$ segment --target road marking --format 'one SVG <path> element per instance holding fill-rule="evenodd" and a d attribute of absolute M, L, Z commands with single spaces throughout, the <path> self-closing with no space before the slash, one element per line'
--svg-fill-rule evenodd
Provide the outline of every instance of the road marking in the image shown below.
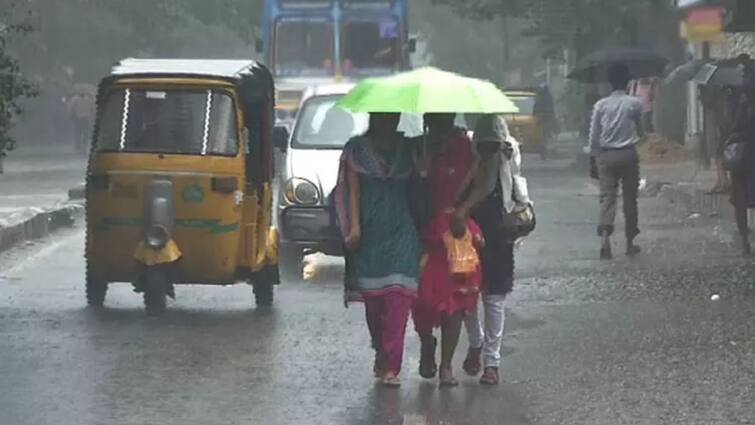
<path fill-rule="evenodd" d="M 25 270 L 31 266 L 36 262 L 52 255 L 70 241 L 80 236 L 78 232 L 66 236 L 47 245 L 43 248 L 35 253 L 28 256 L 23 260 L 8 269 L 2 270 L 3 274 L 2 278 L 6 280 L 12 280 L 15 278 L 11 275 L 19 273 Z"/>

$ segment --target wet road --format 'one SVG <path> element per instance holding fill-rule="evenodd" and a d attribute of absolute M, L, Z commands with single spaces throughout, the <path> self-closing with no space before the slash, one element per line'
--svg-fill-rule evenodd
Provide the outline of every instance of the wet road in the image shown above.
<path fill-rule="evenodd" d="M 0 219 L 5 214 L 32 207 L 45 208 L 67 199 L 69 189 L 81 184 L 84 180 L 86 165 L 86 159 L 81 155 L 73 154 L 59 148 L 40 149 L 30 152 L 26 151 L 14 152 L 4 160 L 5 172 L 0 177 Z"/>
<path fill-rule="evenodd" d="M 755 346 L 755 265 L 737 257 L 728 233 L 731 226 L 702 219 L 687 219 L 688 214 L 657 199 L 642 199 L 644 255 L 633 261 L 598 262 L 593 220 L 597 200 L 593 185 L 560 165 L 530 167 L 531 184 L 538 210 L 539 229 L 518 252 L 518 283 L 510 301 L 504 352 L 503 386 L 483 389 L 474 378 L 463 378 L 460 388 L 444 389 L 417 376 L 418 343 L 409 331 L 403 385 L 398 391 L 379 388 L 371 378 L 371 354 L 361 308 L 342 309 L 338 260 L 313 258 L 317 274 L 309 281 L 279 286 L 274 309 L 254 309 L 251 287 L 181 287 L 166 317 L 156 319 L 144 318 L 140 299 L 125 285 L 112 286 L 102 313 L 86 309 L 83 293 L 83 234 L 79 228 L 0 258 L 0 408 L 2 424 L 424 424 L 440 425 L 557 424 L 755 424 Z"/>

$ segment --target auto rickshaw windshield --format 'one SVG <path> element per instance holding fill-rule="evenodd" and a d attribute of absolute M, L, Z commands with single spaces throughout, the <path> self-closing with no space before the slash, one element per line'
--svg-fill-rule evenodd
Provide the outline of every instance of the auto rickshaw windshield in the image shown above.
<path fill-rule="evenodd" d="M 236 121 L 236 112 L 233 100 L 228 94 L 222 91 L 212 90 L 161 89 L 157 90 L 148 89 L 120 88 L 109 92 L 101 103 L 102 107 L 99 122 L 96 144 L 96 150 L 100 152 L 113 152 L 187 154 L 234 156 L 238 151 L 238 135 Z"/>
<path fill-rule="evenodd" d="M 534 96 L 513 96 L 509 95 L 509 100 L 510 98 L 520 111 L 513 115 L 533 115 L 534 113 L 536 100 Z"/>

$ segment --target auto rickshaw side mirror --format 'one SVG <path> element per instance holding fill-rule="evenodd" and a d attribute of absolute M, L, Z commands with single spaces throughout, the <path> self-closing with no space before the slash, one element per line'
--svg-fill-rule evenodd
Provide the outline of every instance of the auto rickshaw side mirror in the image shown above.
<path fill-rule="evenodd" d="M 282 152 L 284 152 L 287 150 L 289 137 L 289 133 L 288 129 L 284 126 L 276 126 L 273 130 L 273 142 L 274 146 Z"/>

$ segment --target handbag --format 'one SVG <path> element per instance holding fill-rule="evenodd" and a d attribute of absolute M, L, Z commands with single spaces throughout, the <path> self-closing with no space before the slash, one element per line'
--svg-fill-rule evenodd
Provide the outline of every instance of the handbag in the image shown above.
<path fill-rule="evenodd" d="M 523 203 L 516 199 L 516 192 L 517 179 L 515 178 L 512 183 L 512 200 L 514 200 L 515 204 L 511 211 L 503 211 L 502 232 L 512 240 L 516 240 L 530 234 L 536 228 L 536 217 L 534 207 L 529 203 Z"/>
<path fill-rule="evenodd" d="M 747 163 L 748 143 L 741 134 L 737 133 L 728 138 L 722 156 L 722 164 L 725 169 L 732 172 L 740 172 L 747 167 Z"/>
<path fill-rule="evenodd" d="M 517 203 L 517 205 L 509 212 L 504 212 L 501 232 L 512 240 L 515 240 L 527 236 L 535 230 L 536 226 L 536 217 L 534 207 L 530 204 Z"/>

